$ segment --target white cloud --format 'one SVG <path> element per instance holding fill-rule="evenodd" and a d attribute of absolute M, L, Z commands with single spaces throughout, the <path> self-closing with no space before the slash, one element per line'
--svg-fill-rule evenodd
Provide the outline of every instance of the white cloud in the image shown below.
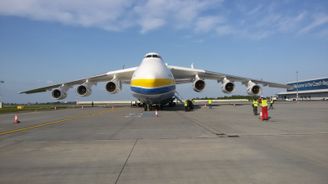
<path fill-rule="evenodd" d="M 256 14 L 261 11 L 262 8 L 263 10 L 263 6 L 261 5 L 259 5 L 254 8 L 250 10 L 245 14 L 249 15 L 253 15 Z"/>
<path fill-rule="evenodd" d="M 202 14 L 213 6 L 221 4 L 224 0 L 184 0 L 180 1 L 174 0 L 148 0 L 143 3 L 140 3 L 136 6 L 134 8 L 136 15 L 139 19 L 138 22 L 142 29 L 142 32 L 146 32 L 163 26 L 169 23 L 173 27 L 178 28 L 182 28 L 189 27 L 195 22 L 198 17 L 202 16 Z"/>
<path fill-rule="evenodd" d="M 140 21 L 142 22 L 139 22 L 142 28 L 141 32 L 144 33 L 148 32 L 148 31 L 156 29 L 163 26 L 166 23 L 164 19 L 159 18 L 155 18 L 147 17 L 148 18 L 144 18 Z"/>
<path fill-rule="evenodd" d="M 310 3 L 303 7 L 299 4 L 292 0 L 284 3 L 269 2 L 265 4 L 261 1 L 253 1 L 249 3 L 219 0 L 110 0 L 4 0 L 0 0 L 0 15 L 24 17 L 35 20 L 57 22 L 68 25 L 99 28 L 111 31 L 120 31 L 131 28 L 137 28 L 138 32 L 145 33 L 165 27 L 173 29 L 183 29 L 192 30 L 191 34 L 203 34 L 212 32 L 220 36 L 236 36 L 254 39 L 263 39 L 278 34 L 290 34 L 297 33 L 299 35 L 323 32 L 324 34 L 328 20 L 328 14 L 312 11 L 306 6 L 318 6 Z M 296 5 L 300 7 L 292 7 Z"/>
<path fill-rule="evenodd" d="M 214 29 L 219 23 L 223 23 L 225 19 L 219 16 L 203 16 L 205 17 L 200 17 L 196 20 L 195 27 L 196 28 L 194 28 L 196 32 L 209 32 L 209 31 Z"/>
<path fill-rule="evenodd" d="M 308 25 L 299 31 L 300 34 L 308 33 L 313 30 L 317 28 L 326 24 L 328 24 L 328 15 L 326 14 L 319 14 L 321 15 L 317 15 L 313 17 L 313 21 Z"/>
<path fill-rule="evenodd" d="M 191 24 L 196 18 L 200 16 L 202 12 L 207 10 L 212 6 L 219 4 L 224 0 L 184 0 L 180 1 L 172 0 L 145 0 L 141 1 L 123 0 L 92 0 L 94 1 L 86 0 L 9 0 L 7 1 L 0 1 L 0 15 L 4 15 L 26 17 L 35 20 L 50 21 L 59 22 L 65 24 L 78 25 L 88 27 L 97 27 L 109 30 L 120 30 L 132 27 L 138 26 L 141 28 L 141 32 L 145 32 L 163 27 L 168 21 L 172 25 L 178 27 Z"/>
<path fill-rule="evenodd" d="M 131 2 L 127 0 L 114 0 L 110 1 L 100 0 L 95 0 L 91 1 L 85 0 L 54 0 L 56 1 L 48 0 L 12 0 L 8 1 L 0 1 L 0 15 L 10 15 L 22 17 L 26 17 L 35 20 L 52 21 L 59 22 L 64 24 L 79 25 L 89 27 L 93 26 L 96 27 L 113 27 L 113 29 L 121 26 L 119 21 L 122 17 L 122 14 L 127 7 L 131 6 Z"/>
<path fill-rule="evenodd" d="M 227 25 L 222 25 L 216 28 L 216 33 L 220 36 L 224 36 L 228 35 L 237 34 L 236 30 L 233 30 L 235 29 Z"/>
<path fill-rule="evenodd" d="M 278 23 L 278 30 L 281 32 L 289 32 L 293 31 L 299 27 L 302 22 L 305 18 L 307 13 L 306 12 L 302 12 L 295 16 L 285 17 L 281 19 Z"/>

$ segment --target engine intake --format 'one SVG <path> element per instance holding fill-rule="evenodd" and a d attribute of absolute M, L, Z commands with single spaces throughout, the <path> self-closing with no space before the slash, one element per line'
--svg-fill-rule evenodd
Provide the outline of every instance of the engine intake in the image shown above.
<path fill-rule="evenodd" d="M 88 85 L 84 84 L 81 85 L 77 87 L 77 92 L 80 96 L 84 96 L 85 97 L 91 95 L 92 91 L 90 87 Z"/>
<path fill-rule="evenodd" d="M 66 90 L 65 90 L 61 88 L 57 88 L 53 90 L 52 91 L 52 97 L 58 100 L 61 100 L 66 98 L 67 96 Z"/>
<path fill-rule="evenodd" d="M 260 86 L 251 81 L 248 82 L 247 93 L 250 95 L 259 95 L 261 92 L 262 91 Z"/>
<path fill-rule="evenodd" d="M 106 89 L 109 93 L 114 94 L 120 91 L 121 89 L 121 82 L 119 81 L 114 80 L 109 82 L 106 84 Z"/>
<path fill-rule="evenodd" d="M 233 92 L 233 91 L 235 88 L 235 84 L 229 80 L 225 78 L 222 82 L 222 91 L 225 93 L 229 93 Z"/>
<path fill-rule="evenodd" d="M 200 92 L 204 89 L 206 85 L 205 81 L 200 79 L 196 79 L 193 83 L 193 90 L 197 92 Z"/>

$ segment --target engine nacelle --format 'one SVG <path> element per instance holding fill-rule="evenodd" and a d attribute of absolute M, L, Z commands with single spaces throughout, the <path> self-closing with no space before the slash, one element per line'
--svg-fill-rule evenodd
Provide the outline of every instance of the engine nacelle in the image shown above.
<path fill-rule="evenodd" d="M 77 87 L 77 93 L 81 96 L 85 97 L 91 95 L 92 91 L 91 87 L 90 86 L 86 84 L 83 84 Z"/>
<path fill-rule="evenodd" d="M 235 84 L 229 80 L 225 78 L 222 82 L 222 91 L 225 93 L 229 93 L 233 92 L 233 91 L 235 88 Z"/>
<path fill-rule="evenodd" d="M 116 80 L 115 80 L 108 82 L 106 85 L 106 89 L 109 93 L 114 94 L 120 91 L 121 89 L 121 82 Z"/>
<path fill-rule="evenodd" d="M 67 96 L 66 90 L 65 90 L 61 88 L 55 88 L 57 89 L 53 89 L 51 95 L 52 93 L 52 97 L 58 100 L 61 100 L 66 98 Z"/>
<path fill-rule="evenodd" d="M 200 92 L 205 88 L 206 84 L 204 80 L 200 79 L 196 79 L 193 83 L 193 90 L 197 92 Z"/>
<path fill-rule="evenodd" d="M 258 95 L 260 94 L 262 90 L 260 86 L 251 81 L 249 81 L 248 84 L 247 89 L 247 93 L 250 95 Z"/>

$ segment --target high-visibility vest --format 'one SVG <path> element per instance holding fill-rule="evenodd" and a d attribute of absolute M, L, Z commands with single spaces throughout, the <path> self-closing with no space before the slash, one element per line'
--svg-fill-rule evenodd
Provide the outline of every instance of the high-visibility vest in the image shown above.
<path fill-rule="evenodd" d="M 262 99 L 261 107 L 262 106 L 263 107 L 267 107 L 268 105 L 268 103 L 266 99 Z"/>
<path fill-rule="evenodd" d="M 187 101 L 185 101 L 184 104 L 185 107 L 189 106 L 188 105 Z"/>
<path fill-rule="evenodd" d="M 253 105 L 254 107 L 258 107 L 258 101 L 257 100 L 253 100 Z"/>
<path fill-rule="evenodd" d="M 208 100 L 208 104 L 211 105 L 212 104 L 212 100 Z"/>

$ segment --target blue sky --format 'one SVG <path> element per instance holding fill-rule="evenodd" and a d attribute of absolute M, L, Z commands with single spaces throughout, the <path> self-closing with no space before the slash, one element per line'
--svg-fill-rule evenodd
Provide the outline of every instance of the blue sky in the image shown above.
<path fill-rule="evenodd" d="M 115 0 L 110 1 L 96 0 L 92 1 L 82 0 L 0 0 L 0 80 L 4 80 L 5 84 L 0 84 L 0 95 L 3 102 L 35 102 L 56 101 L 50 97 L 50 93 L 43 93 L 32 95 L 24 95 L 16 94 L 20 91 L 51 84 L 78 79 L 84 77 L 122 68 L 122 66 L 131 67 L 139 64 L 144 54 L 150 51 L 159 52 L 168 64 L 181 66 L 189 66 L 192 62 L 196 67 L 214 71 L 284 83 L 296 80 L 296 71 L 299 71 L 299 79 L 307 79 L 321 77 L 327 77 L 328 59 L 328 1 L 312 0 L 279 0 L 275 1 L 263 0 L 253 1 L 229 0 L 143 0 L 139 1 Z M 74 90 L 70 90 L 68 100 L 105 100 L 132 99 L 129 88 L 125 86 L 120 94 L 112 95 L 108 94 L 104 89 L 104 83 L 93 88 L 93 93 L 90 97 L 82 98 L 75 94 Z M 178 91 L 185 97 L 223 96 L 220 87 L 216 82 L 207 81 L 207 89 L 201 93 L 192 92 L 191 84 L 179 86 Z M 281 90 L 265 88 L 264 95 L 271 95 Z M 234 94 L 246 94 L 244 86 L 239 85 Z"/>

